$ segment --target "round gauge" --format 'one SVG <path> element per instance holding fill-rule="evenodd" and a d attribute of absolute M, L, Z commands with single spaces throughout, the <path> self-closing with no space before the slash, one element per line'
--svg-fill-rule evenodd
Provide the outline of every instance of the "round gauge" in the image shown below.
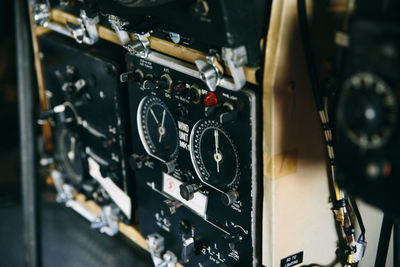
<path fill-rule="evenodd" d="M 224 187 L 227 187 L 233 184 L 239 177 L 239 162 L 237 150 L 231 139 L 220 123 L 212 120 L 200 120 L 195 125 L 190 136 L 190 151 L 191 159 L 197 174 L 202 182 L 222 192 L 224 191 Z"/>
<path fill-rule="evenodd" d="M 342 123 L 343 128 L 348 139 L 358 146 L 364 149 L 378 149 L 385 145 L 390 139 L 396 127 L 398 109 L 396 96 L 388 84 L 378 77 L 370 73 L 357 73 L 346 80 L 339 101 L 338 111 L 338 116 L 339 123 Z"/>
<path fill-rule="evenodd" d="M 152 96 L 147 96 L 141 100 L 137 112 L 137 124 L 140 138 L 145 149 L 148 154 L 164 162 L 172 160 L 176 158 L 178 153 L 178 134 L 175 122 L 171 113 L 167 107 L 159 98 Z"/>
<path fill-rule="evenodd" d="M 55 158 L 62 170 L 66 175 L 67 180 L 71 181 L 72 183 L 77 185 L 82 181 L 84 169 L 82 155 L 82 148 L 79 143 L 79 137 L 72 131 L 64 127 L 58 129 L 56 133 L 55 152 Z"/>

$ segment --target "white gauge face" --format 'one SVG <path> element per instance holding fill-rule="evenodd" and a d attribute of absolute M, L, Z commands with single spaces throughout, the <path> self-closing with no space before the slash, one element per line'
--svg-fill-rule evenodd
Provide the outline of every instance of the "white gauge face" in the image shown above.
<path fill-rule="evenodd" d="M 139 135 L 142 143 L 147 153 L 152 156 L 164 162 L 176 159 L 178 152 L 178 134 L 176 125 L 173 116 L 167 107 L 159 98 L 152 96 L 147 96 L 141 100 L 137 112 L 137 123 Z"/>
<path fill-rule="evenodd" d="M 192 162 L 196 172 L 202 182 L 222 192 L 228 187 L 238 180 L 239 176 L 239 161 L 237 151 L 231 139 L 220 123 L 212 120 L 200 120 L 195 124 L 190 137 L 190 153 Z"/>
<path fill-rule="evenodd" d="M 339 113 L 339 117 L 344 126 L 346 136 L 356 145 L 364 149 L 378 149 L 385 145 L 390 139 L 396 127 L 398 109 L 397 104 L 397 99 L 395 94 L 385 81 L 370 73 L 357 73 L 346 80 L 343 87 L 343 91 L 340 98 L 339 104 L 340 108 Z"/>

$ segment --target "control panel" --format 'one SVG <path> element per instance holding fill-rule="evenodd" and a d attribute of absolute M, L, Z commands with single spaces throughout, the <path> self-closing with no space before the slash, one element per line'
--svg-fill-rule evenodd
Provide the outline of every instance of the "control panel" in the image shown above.
<path fill-rule="evenodd" d="M 259 220 L 258 201 L 260 194 L 258 154 L 258 119 L 257 108 L 260 98 L 257 90 L 251 88 L 234 91 L 226 89 L 222 86 L 232 82 L 223 77 L 215 91 L 211 92 L 200 77 L 201 75 L 194 66 L 155 52 L 150 52 L 147 58 L 126 54 L 127 72 L 121 75 L 121 80 L 128 83 L 130 113 L 132 132 L 132 154 L 130 158 L 130 164 L 134 172 L 138 199 L 138 210 L 141 234 L 147 238 L 149 249 L 163 247 L 163 251 L 152 251 L 154 262 L 159 261 L 166 255 L 169 260 L 174 258 L 185 266 L 259 266 L 259 238 L 255 235 Z"/>
<path fill-rule="evenodd" d="M 52 136 L 55 150 L 54 157 L 56 168 L 52 173 L 54 180 L 70 185 L 79 192 L 85 194 L 88 199 L 93 199 L 101 206 L 113 205 L 116 216 L 125 221 L 131 218 L 132 203 L 131 196 L 132 189 L 129 185 L 131 181 L 130 174 L 127 170 L 126 157 L 129 150 L 126 139 L 125 121 L 127 116 L 123 111 L 124 102 L 123 91 L 119 81 L 120 65 L 117 54 L 110 43 L 92 47 L 78 47 L 74 41 L 61 36 L 50 34 L 39 38 L 44 79 L 46 91 L 46 97 L 49 109 L 41 114 L 41 120 L 48 120 L 52 128 Z"/>

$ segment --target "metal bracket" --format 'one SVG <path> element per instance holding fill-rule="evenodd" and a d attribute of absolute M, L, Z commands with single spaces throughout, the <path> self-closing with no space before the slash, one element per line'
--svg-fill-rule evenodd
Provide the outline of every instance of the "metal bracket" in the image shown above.
<path fill-rule="evenodd" d="M 148 33 L 144 34 L 134 34 L 136 39 L 137 40 L 132 41 L 122 47 L 126 48 L 130 54 L 137 54 L 141 57 L 145 58 L 148 56 L 150 49 L 150 42 L 148 38 L 151 35 Z"/>
<path fill-rule="evenodd" d="M 98 41 L 99 39 L 97 28 L 96 24 L 97 25 L 100 21 L 99 17 L 97 13 L 91 16 L 88 15 L 85 10 L 80 10 L 80 16 L 77 20 L 78 24 L 67 22 L 65 26 L 51 21 L 50 20 L 51 13 L 50 12 L 50 5 L 48 1 L 43 2 L 37 2 L 32 4 L 33 10 L 33 18 L 35 26 L 42 26 L 54 31 L 73 38 L 79 43 L 84 43 L 90 45 L 92 45 Z"/>
<path fill-rule="evenodd" d="M 123 46 L 131 41 L 129 34 L 124 30 L 124 26 L 128 25 L 130 23 L 129 22 L 118 17 L 114 15 L 109 15 L 108 18 L 108 20 L 112 28 L 116 33 Z"/>
<path fill-rule="evenodd" d="M 34 25 L 36 26 L 40 26 L 47 27 L 49 22 L 51 13 L 50 12 L 49 4 L 46 2 L 37 2 L 32 4 L 33 13 L 33 17 Z"/>
<path fill-rule="evenodd" d="M 100 232 L 106 234 L 110 236 L 114 236 L 119 231 L 118 226 L 118 214 L 120 213 L 120 209 L 116 206 L 111 204 L 111 205 L 104 206 L 101 211 L 99 216 L 92 222 L 91 227 L 94 229 L 100 229 Z"/>
<path fill-rule="evenodd" d="M 88 16 L 85 10 L 80 10 L 80 18 L 77 18 L 78 24 L 74 24 L 67 21 L 66 28 L 70 31 L 72 36 L 79 44 L 84 43 L 90 45 L 92 45 L 98 41 L 99 39 L 97 28 L 96 26 L 99 22 L 99 18 L 98 13 L 92 16 Z"/>
<path fill-rule="evenodd" d="M 247 54 L 245 46 L 238 46 L 240 47 L 233 48 L 229 48 L 223 47 L 222 50 L 222 57 L 225 63 L 229 68 L 234 81 L 236 91 L 242 89 L 246 82 L 245 72 L 244 74 L 243 66 L 248 63 L 248 59 Z"/>
<path fill-rule="evenodd" d="M 209 89 L 211 90 L 209 91 L 215 91 L 217 86 L 218 86 L 222 77 L 223 72 L 222 68 L 217 59 L 216 56 L 207 56 L 206 58 L 206 62 L 200 59 L 196 59 L 195 62 L 197 68 L 200 74 L 200 79 L 204 81 Z"/>
<path fill-rule="evenodd" d="M 177 258 L 173 252 L 169 251 L 166 251 L 163 255 L 163 253 L 165 249 L 165 239 L 160 234 L 156 233 L 150 235 L 148 235 L 146 239 L 146 242 L 149 248 L 151 256 L 153 260 L 155 267 L 175 267 L 177 262 Z"/>
<path fill-rule="evenodd" d="M 74 198 L 74 187 L 71 185 L 64 183 L 64 178 L 62 173 L 57 170 L 53 170 L 51 171 L 51 175 L 53 182 L 54 182 L 57 193 L 56 200 L 58 203 L 65 203 Z"/>
<path fill-rule="evenodd" d="M 150 35 L 149 33 L 141 34 L 134 34 L 136 39 L 137 40 L 131 40 L 130 36 L 128 32 L 124 30 L 124 26 L 128 25 L 129 22 L 118 17 L 114 15 L 109 15 L 108 20 L 123 46 L 130 54 L 134 55 L 136 54 L 142 57 L 147 57 L 150 50 L 150 42 L 148 38 Z"/>

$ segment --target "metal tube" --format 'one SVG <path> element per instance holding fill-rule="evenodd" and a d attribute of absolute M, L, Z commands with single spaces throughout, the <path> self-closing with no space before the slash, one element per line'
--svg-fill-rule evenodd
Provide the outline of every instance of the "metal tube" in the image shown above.
<path fill-rule="evenodd" d="M 21 166 L 22 188 L 23 227 L 24 235 L 25 255 L 24 253 L 25 266 L 34 267 L 41 267 L 40 220 L 38 204 L 38 183 L 37 166 L 35 120 L 34 121 L 35 108 L 33 78 L 33 65 L 31 44 L 30 31 L 30 21 L 28 15 L 28 4 L 26 0 L 15 0 L 15 20 L 16 42 L 17 75 L 18 89 L 19 113 L 20 139 Z"/>

